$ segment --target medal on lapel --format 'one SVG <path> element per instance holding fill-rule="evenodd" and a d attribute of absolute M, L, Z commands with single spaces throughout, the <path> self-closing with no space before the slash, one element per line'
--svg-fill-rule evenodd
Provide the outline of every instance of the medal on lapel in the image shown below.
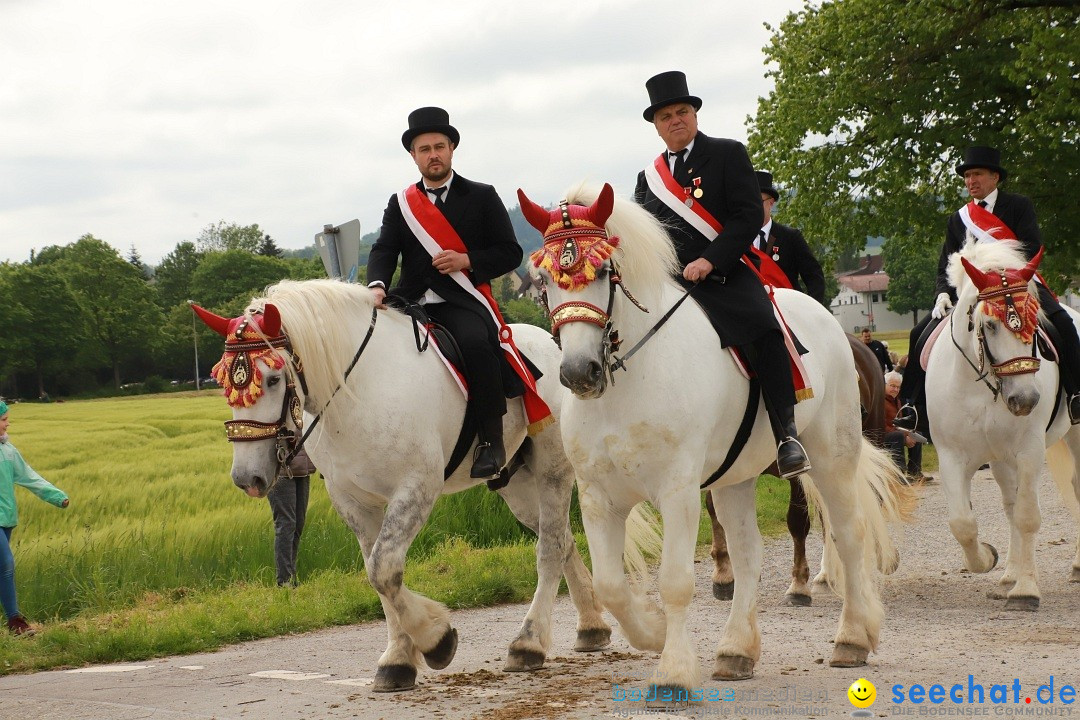
<path fill-rule="evenodd" d="M 697 177 L 692 179 L 692 183 L 694 188 L 692 192 L 694 198 L 700 199 L 703 195 L 703 191 L 700 186 L 701 184 L 701 177 Z"/>

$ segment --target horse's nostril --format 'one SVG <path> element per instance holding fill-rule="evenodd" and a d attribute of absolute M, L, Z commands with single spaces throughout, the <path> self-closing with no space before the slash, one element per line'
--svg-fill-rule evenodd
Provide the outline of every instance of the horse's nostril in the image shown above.
<path fill-rule="evenodd" d="M 591 382 L 597 382 L 601 379 L 602 369 L 599 363 L 595 361 L 590 361 L 588 368 L 588 375 Z"/>

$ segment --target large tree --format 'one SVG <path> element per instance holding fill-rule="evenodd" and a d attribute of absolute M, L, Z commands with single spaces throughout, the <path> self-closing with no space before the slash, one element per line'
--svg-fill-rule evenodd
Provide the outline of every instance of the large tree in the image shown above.
<path fill-rule="evenodd" d="M 927 237 L 940 247 L 947 215 L 964 202 L 963 184 L 953 171 L 966 146 L 976 144 L 998 146 L 1010 174 L 1006 188 L 1029 195 L 1035 202 L 1049 255 L 1044 267 L 1052 285 L 1060 287 L 1080 269 L 1080 202 L 1061 202 L 1061 188 L 1073 187 L 1080 178 L 1080 105 L 1076 95 L 1080 74 L 1080 4 L 1073 0 L 837 0 L 791 13 L 774 33 L 766 52 L 776 89 L 760 102 L 749 140 L 756 165 L 770 169 L 792 193 L 785 218 L 827 240 L 834 256 L 862 245 L 868 235 Z"/>
<path fill-rule="evenodd" d="M 155 280 L 160 306 L 166 311 L 181 303 L 185 304 L 190 297 L 191 280 L 202 256 L 193 242 L 184 241 L 177 244 L 173 251 L 166 255 L 155 271 Z"/>
<path fill-rule="evenodd" d="M 192 299 L 200 305 L 211 308 L 218 308 L 243 293 L 249 297 L 261 293 L 266 286 L 290 276 L 290 265 L 286 260 L 254 254 L 240 250 L 231 250 L 224 252 L 211 252 L 204 255 L 192 276 L 190 288 Z"/>
<path fill-rule="evenodd" d="M 124 362 L 149 353 L 158 342 L 162 319 L 153 287 L 146 283 L 138 270 L 107 243 L 88 234 L 72 244 L 49 253 L 43 251 L 38 257 L 39 263 L 43 257 L 49 260 L 42 265 L 53 267 L 66 279 L 86 317 L 85 333 L 90 350 L 96 350 L 112 370 L 114 386 L 118 389 L 121 383 L 121 367 Z"/>
<path fill-rule="evenodd" d="M 40 266 L 24 264 L 10 267 L 3 275 L 3 283 L 7 292 L 4 307 L 3 353 L 16 361 L 14 369 L 24 368 L 34 370 L 38 395 L 45 394 L 45 372 L 58 369 L 78 355 L 76 349 L 81 345 L 85 321 L 78 302 L 56 264 Z"/>
<path fill-rule="evenodd" d="M 243 226 L 222 220 L 204 228 L 195 242 L 200 252 L 240 250 L 256 254 L 264 241 L 264 233 L 257 224 Z"/>

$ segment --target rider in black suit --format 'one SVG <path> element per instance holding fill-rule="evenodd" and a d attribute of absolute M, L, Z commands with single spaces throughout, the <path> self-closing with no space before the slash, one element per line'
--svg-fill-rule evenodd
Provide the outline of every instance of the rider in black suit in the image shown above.
<path fill-rule="evenodd" d="M 383 302 L 400 256 L 402 268 L 395 294 L 423 305 L 429 316 L 452 332 L 464 356 L 471 402 L 478 414 L 480 441 L 471 471 L 472 478 L 493 478 L 505 464 L 502 417 L 505 413 L 507 390 L 511 396 L 521 393 L 520 381 L 502 357 L 495 325 L 487 309 L 448 275 L 453 271 L 466 271 L 476 286 L 516 269 L 524 254 L 516 240 L 507 211 L 492 186 L 473 182 L 453 172 L 451 162 L 460 137 L 457 130 L 449 124 L 447 111 L 430 107 L 418 109 L 409 115 L 409 128 L 401 139 L 423 176 L 416 188 L 425 191 L 466 245 L 467 254 L 445 249 L 432 257 L 411 231 L 402 215 L 397 195 L 392 196 L 384 213 L 380 234 L 369 255 L 367 278 L 379 304 Z"/>
<path fill-rule="evenodd" d="M 676 182 L 686 188 L 687 202 L 699 202 L 723 227 L 718 236 L 711 241 L 658 198 L 649 187 L 644 173 L 639 174 L 634 199 L 667 226 L 683 270 L 678 280 L 693 291 L 693 298 L 706 310 L 724 346 L 736 345 L 759 377 L 778 446 L 778 468 L 783 477 L 792 477 L 811 469 L 803 447 L 798 441 L 794 417 L 795 395 L 787 351 L 767 293 L 756 275 L 741 261 L 757 233 L 763 213 L 757 181 L 746 148 L 735 140 L 712 138 L 698 131 L 696 114 L 702 100 L 689 94 L 684 73 L 675 70 L 652 77 L 646 84 L 651 103 L 643 117 L 654 124 L 667 147 L 669 166 Z"/>
<path fill-rule="evenodd" d="M 772 209 L 779 197 L 779 193 L 773 186 L 773 177 L 771 173 L 757 170 L 756 174 L 764 208 L 764 224 L 761 228 L 755 241 L 755 245 L 778 265 L 788 278 L 793 288 L 811 296 L 825 306 L 825 280 L 822 267 L 814 256 L 800 230 L 776 222 L 772 217 Z"/>
<path fill-rule="evenodd" d="M 994 148 L 983 146 L 972 146 L 965 152 L 965 161 L 956 167 L 956 172 L 964 179 L 971 198 L 1001 220 L 1015 235 L 1029 261 L 1043 246 L 1033 204 L 1028 197 L 999 189 L 998 185 L 1007 179 L 1007 171 L 1000 165 L 1000 152 Z M 1067 406 L 1072 424 L 1080 424 L 1080 342 L 1072 319 L 1049 290 L 1040 281 L 1037 285 L 1041 309 L 1054 326 L 1061 338 L 1060 363 L 1061 380 L 1068 399 Z M 933 312 L 912 330 L 910 346 L 914 353 L 916 342 L 931 322 L 939 321 L 957 300 L 956 289 L 949 284 L 946 274 L 949 257 L 961 249 L 969 235 L 958 210 L 948 220 L 946 238 L 940 255 L 936 284 L 937 296 Z M 920 422 L 924 415 L 916 409 L 923 406 L 925 374 L 913 353 L 904 374 L 901 396 L 906 402 L 897 415 L 896 426 L 907 429 L 926 426 Z"/>

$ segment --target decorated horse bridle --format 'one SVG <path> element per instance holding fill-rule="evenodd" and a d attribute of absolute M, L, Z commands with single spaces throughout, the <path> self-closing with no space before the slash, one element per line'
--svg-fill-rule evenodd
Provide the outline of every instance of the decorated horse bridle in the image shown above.
<path fill-rule="evenodd" d="M 1036 373 L 1041 365 L 1035 336 L 1038 329 L 1039 298 L 1028 290 L 1028 285 L 1043 255 L 1042 249 L 1025 267 L 1018 270 L 1002 270 L 983 272 L 971 265 L 965 258 L 960 258 L 967 273 L 979 291 L 976 299 L 967 309 L 968 333 L 975 331 L 978 354 L 976 363 L 971 360 L 957 342 L 953 330 L 953 317 L 950 317 L 950 334 L 953 343 L 967 362 L 977 373 L 976 381 L 981 381 L 989 388 L 996 402 L 1001 392 L 1002 378 L 1019 375 Z M 999 320 L 1024 343 L 1031 345 L 1031 354 L 996 362 L 987 343 L 982 322 L 975 323 L 975 311 L 981 307 L 983 313 Z M 988 379 L 992 375 L 996 382 L 992 384 Z"/>
<path fill-rule="evenodd" d="M 611 354 L 618 351 L 622 342 L 611 318 L 617 288 L 636 307 L 643 312 L 649 312 L 625 286 L 612 255 L 619 243 L 619 237 L 609 235 L 604 225 L 613 208 L 613 190 L 606 183 L 596 202 L 588 208 L 561 200 L 558 210 L 549 211 L 533 203 L 519 190 L 522 211 L 531 224 L 543 234 L 543 247 L 530 256 L 534 266 L 545 271 L 560 288 L 573 291 L 582 289 L 605 272 L 608 280 L 608 296 L 605 310 L 585 301 L 567 301 L 553 308 L 548 307 L 546 286 L 542 293 L 542 300 L 549 313 L 552 335 L 558 345 L 560 328 L 568 323 L 581 322 L 592 324 L 602 328 L 600 349 L 606 376 L 614 383 L 614 371 L 625 366 L 625 361 L 640 348 L 671 315 L 683 298 L 626 354 L 612 362 Z"/>
<path fill-rule="evenodd" d="M 211 374 L 224 389 L 230 406 L 251 407 L 262 393 L 261 375 L 256 363 L 260 358 L 276 369 L 283 367 L 286 361 L 277 350 L 284 349 L 292 358 L 295 372 L 289 374 L 278 420 L 269 423 L 245 419 L 224 421 L 228 442 L 275 441 L 275 454 L 278 464 L 278 473 L 293 477 L 289 465 L 302 448 L 333 398 L 348 379 L 373 335 L 377 319 L 377 308 L 373 306 L 371 320 L 366 335 L 346 370 L 342 381 L 307 428 L 303 427 L 303 407 L 293 377 L 298 380 L 306 398 L 308 391 L 301 359 L 281 325 L 277 308 L 269 303 L 261 313 L 248 313 L 230 321 L 193 304 L 193 309 L 208 326 L 226 337 L 226 348 L 222 358 L 212 369 Z M 303 430 L 302 437 L 296 438 L 299 430 Z M 288 426 L 290 419 L 295 430 Z"/>

